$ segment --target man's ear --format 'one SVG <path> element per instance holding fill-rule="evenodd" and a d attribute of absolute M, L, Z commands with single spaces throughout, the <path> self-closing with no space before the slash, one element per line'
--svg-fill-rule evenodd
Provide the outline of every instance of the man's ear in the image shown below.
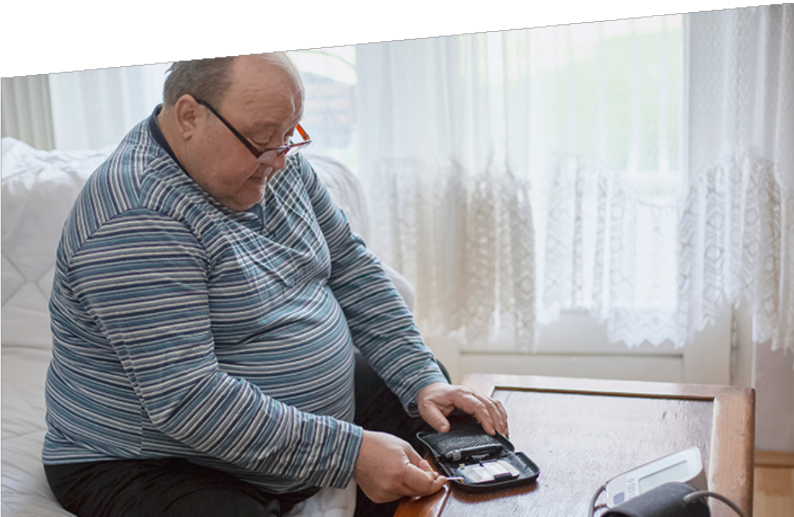
<path fill-rule="evenodd" d="M 199 110 L 200 106 L 191 95 L 185 94 L 178 99 L 174 106 L 178 130 L 180 135 L 184 140 L 188 140 L 193 137 L 196 131 L 199 117 Z"/>

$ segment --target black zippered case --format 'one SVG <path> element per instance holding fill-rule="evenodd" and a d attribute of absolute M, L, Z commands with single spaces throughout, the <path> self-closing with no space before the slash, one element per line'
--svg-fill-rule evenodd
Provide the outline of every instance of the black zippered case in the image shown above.
<path fill-rule="evenodd" d="M 460 476 L 462 472 L 470 472 L 473 467 L 482 467 L 478 472 L 504 471 L 506 466 L 509 472 L 494 475 L 492 480 L 472 482 L 471 476 L 467 474 L 468 481 L 449 481 L 464 491 L 479 493 L 488 492 L 530 484 L 535 482 L 540 472 L 538 467 L 524 452 L 516 452 L 513 444 L 505 437 L 497 433 L 493 436 L 487 434 L 476 420 L 468 415 L 454 417 L 450 415 L 451 430 L 445 433 L 429 432 L 417 432 L 417 437 L 429 450 L 443 475 L 450 477 Z M 500 461 L 505 461 L 508 465 L 501 464 Z"/>

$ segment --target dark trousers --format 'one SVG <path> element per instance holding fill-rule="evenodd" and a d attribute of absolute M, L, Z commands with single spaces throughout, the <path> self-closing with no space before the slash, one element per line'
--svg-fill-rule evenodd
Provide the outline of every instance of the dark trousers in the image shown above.
<path fill-rule="evenodd" d="M 57 499 L 65 509 L 81 517 L 276 517 L 286 514 L 298 503 L 315 494 L 319 489 L 311 489 L 291 494 L 270 494 L 229 474 L 192 464 L 179 457 L 150 460 L 121 460 L 44 466 L 48 481 Z M 415 436 L 418 431 L 430 428 L 421 419 L 408 417 L 399 400 L 387 387 L 360 353 L 356 349 L 355 397 L 356 401 L 355 423 L 368 430 L 387 432 L 400 437 L 412 444 L 417 451 L 423 452 Z M 374 504 L 358 488 L 356 517 L 371 517 L 392 516 L 399 502 Z"/>

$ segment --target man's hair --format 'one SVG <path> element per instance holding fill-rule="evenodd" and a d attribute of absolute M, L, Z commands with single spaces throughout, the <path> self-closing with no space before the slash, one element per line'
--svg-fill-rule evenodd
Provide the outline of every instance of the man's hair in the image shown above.
<path fill-rule="evenodd" d="M 174 62 L 170 68 L 164 85 L 163 96 L 165 106 L 173 106 L 182 95 L 189 94 L 195 98 L 205 101 L 215 106 L 219 105 L 222 98 L 231 85 L 232 77 L 232 65 L 235 57 L 216 58 Z"/>

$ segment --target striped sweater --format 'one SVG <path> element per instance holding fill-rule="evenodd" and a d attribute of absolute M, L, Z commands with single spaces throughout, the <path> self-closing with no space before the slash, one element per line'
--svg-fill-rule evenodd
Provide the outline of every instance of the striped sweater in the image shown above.
<path fill-rule="evenodd" d="M 154 116 L 135 127 L 87 182 L 66 221 L 58 251 L 50 308 L 53 338 L 53 354 L 46 382 L 47 424 L 43 453 L 44 464 L 175 456 L 231 473 L 275 493 L 317 486 L 344 487 L 353 474 L 363 431 L 353 423 L 354 342 L 410 412 L 419 389 L 432 382 L 444 381 L 411 316 L 377 259 L 366 249 L 305 159 L 298 155 L 272 180 L 261 203 L 243 213 L 224 208 L 193 181 L 170 155 Z"/>

